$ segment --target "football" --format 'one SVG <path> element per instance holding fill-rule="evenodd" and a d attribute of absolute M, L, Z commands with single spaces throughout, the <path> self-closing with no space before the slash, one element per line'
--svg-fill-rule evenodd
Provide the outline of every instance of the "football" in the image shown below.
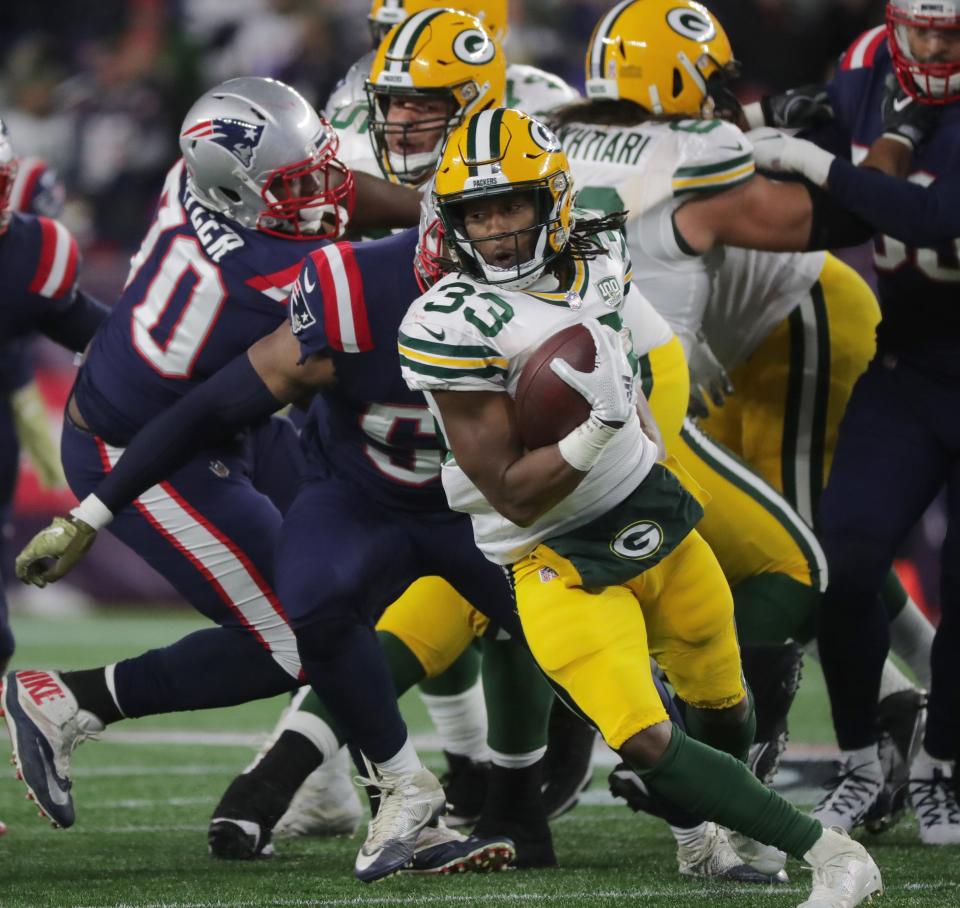
<path fill-rule="evenodd" d="M 547 338 L 531 355 L 522 370 L 515 395 L 516 414 L 521 438 L 526 448 L 530 450 L 556 443 L 589 417 L 590 406 L 586 399 L 561 379 L 550 367 L 551 360 L 558 357 L 564 359 L 572 368 L 588 373 L 595 368 L 596 350 L 591 333 L 580 323 L 563 329 Z"/>

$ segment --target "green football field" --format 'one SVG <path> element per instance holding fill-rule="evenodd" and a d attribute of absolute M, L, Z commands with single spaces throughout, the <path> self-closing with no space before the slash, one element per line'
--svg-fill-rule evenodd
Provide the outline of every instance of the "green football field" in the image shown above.
<path fill-rule="evenodd" d="M 36 812 L 11 772 L 0 788 L 0 816 L 10 828 L 0 847 L 3 868 L 0 906 L 150 906 L 176 908 L 338 905 L 510 906 L 520 904 L 560 906 L 636 905 L 699 908 L 715 904 L 754 906 L 794 906 L 805 899 L 811 874 L 791 861 L 791 884 L 774 888 L 743 887 L 682 879 L 677 875 L 672 840 L 664 826 L 610 802 L 605 793 L 606 766 L 599 767 L 584 804 L 556 822 L 554 832 L 561 869 L 548 872 L 520 872 L 427 879 L 393 878 L 367 887 L 351 879 L 352 861 L 362 837 L 284 841 L 273 859 L 241 864 L 213 862 L 206 854 L 205 830 L 211 811 L 227 783 L 252 756 L 256 734 L 269 730 L 283 704 L 282 698 L 231 710 L 166 716 L 115 725 L 104 741 L 85 743 L 75 755 L 74 790 L 78 820 L 71 830 L 53 830 Z M 17 667 L 92 667 L 166 643 L 201 625 L 197 619 L 179 613 L 155 618 L 129 612 L 113 612 L 84 617 L 17 617 Z M 887 890 L 882 906 L 960 907 L 960 852 L 920 847 L 913 824 L 907 823 L 868 842 L 883 872 Z M 793 713 L 793 742 L 829 743 L 830 735 L 820 677 L 808 661 L 805 684 Z M 430 733 L 415 695 L 403 702 L 412 730 L 420 736 Z M 439 755 L 429 750 L 429 738 L 421 738 L 423 758 L 436 769 Z M 4 735 L 3 756 L 10 750 Z"/>

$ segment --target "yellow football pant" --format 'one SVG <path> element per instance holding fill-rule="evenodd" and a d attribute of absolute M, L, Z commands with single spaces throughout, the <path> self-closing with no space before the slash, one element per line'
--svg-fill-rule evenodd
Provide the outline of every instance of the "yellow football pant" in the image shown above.
<path fill-rule="evenodd" d="M 790 502 L 809 525 L 814 526 L 818 502 L 829 473 L 840 423 L 854 384 L 875 353 L 875 330 L 880 318 L 879 308 L 871 289 L 854 270 L 829 254 L 818 281 L 812 286 L 809 298 L 799 305 L 730 376 L 736 391 L 721 408 L 714 408 L 701 426 L 714 438 L 744 459 Z"/>
<path fill-rule="evenodd" d="M 704 503 L 704 516 L 696 528 L 714 551 L 731 588 L 748 578 L 773 573 L 785 575 L 805 585 L 819 587 L 824 576 L 822 552 L 813 535 L 783 498 L 750 468 L 684 418 L 689 397 L 689 373 L 679 340 L 675 339 L 650 351 L 642 365 L 651 408 L 664 436 L 667 450 L 694 481 L 708 493 L 709 500 Z"/>
<path fill-rule="evenodd" d="M 733 617 L 733 601 L 716 557 L 694 529 L 669 556 L 626 584 L 588 590 L 580 586 L 580 576 L 571 563 L 544 544 L 512 567 L 519 615 L 528 644 L 541 669 L 600 730 L 609 746 L 616 749 L 634 734 L 668 718 L 650 673 L 649 655 L 663 667 L 679 696 L 696 708 L 727 708 L 745 697 Z"/>

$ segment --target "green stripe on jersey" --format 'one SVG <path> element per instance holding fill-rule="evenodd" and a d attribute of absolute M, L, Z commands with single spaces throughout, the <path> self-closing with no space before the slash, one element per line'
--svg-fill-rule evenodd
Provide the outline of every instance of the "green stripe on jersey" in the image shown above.
<path fill-rule="evenodd" d="M 430 365 L 405 357 L 401 353 L 400 358 L 401 365 L 411 371 L 421 375 L 450 380 L 461 378 L 492 378 L 506 375 L 506 370 L 496 366 L 488 366 L 480 368 L 468 369 Z"/>
<path fill-rule="evenodd" d="M 436 355 L 463 358 L 504 358 L 502 354 L 492 348 L 480 345 L 474 346 L 455 345 L 415 338 L 400 332 L 399 338 L 402 345 L 412 349 Z"/>
<path fill-rule="evenodd" d="M 742 156 L 713 164 L 688 166 L 679 168 L 674 172 L 673 179 L 697 177 L 721 173 L 725 171 L 736 169 L 749 163 L 753 160 L 753 153 L 749 152 Z"/>

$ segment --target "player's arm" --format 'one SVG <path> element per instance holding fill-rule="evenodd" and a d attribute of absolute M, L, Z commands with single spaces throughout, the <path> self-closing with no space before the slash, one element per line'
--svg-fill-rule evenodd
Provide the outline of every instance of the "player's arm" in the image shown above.
<path fill-rule="evenodd" d="M 391 183 L 383 179 L 361 171 L 354 171 L 356 190 L 356 200 L 350 224 L 351 228 L 362 230 L 376 228 L 389 228 L 410 227 L 418 224 L 420 215 L 420 194 L 416 190 L 406 186 Z"/>
<path fill-rule="evenodd" d="M 50 339 L 72 351 L 82 352 L 109 314 L 108 307 L 77 287 L 66 307 L 42 317 L 37 323 L 38 330 Z"/>
<path fill-rule="evenodd" d="M 672 215 L 677 244 L 691 255 L 700 255 L 721 244 L 771 251 L 802 251 L 809 248 L 813 212 L 810 194 L 802 184 L 777 182 L 757 174 L 734 188 L 686 202 Z"/>
<path fill-rule="evenodd" d="M 504 392 L 486 391 L 435 391 L 433 396 L 440 412 L 448 444 L 459 466 L 496 510 L 518 526 L 527 526 L 573 491 L 586 475 L 565 461 L 557 444 L 525 452 L 518 434 L 512 398 Z"/>
<path fill-rule="evenodd" d="M 596 367 L 590 374 L 576 371 L 561 359 L 553 359 L 550 369 L 586 399 L 592 408 L 589 418 L 557 443 L 526 452 L 520 439 L 512 398 L 502 391 L 432 391 L 443 424 L 444 432 L 457 463 L 497 512 L 518 525 L 527 526 L 570 494 L 595 464 L 604 449 L 635 410 L 634 377 L 620 335 L 591 318 L 582 322 L 592 335 L 597 352 Z"/>
<path fill-rule="evenodd" d="M 64 518 L 59 518 L 35 536 L 16 559 L 16 573 L 21 580 L 41 586 L 59 579 L 76 565 L 93 542 L 97 531 L 110 522 L 114 515 L 149 488 L 169 476 L 199 450 L 269 416 L 279 408 L 335 380 L 332 360 L 315 354 L 301 361 L 300 346 L 285 322 L 275 332 L 261 340 L 141 428 L 101 484 Z"/>

